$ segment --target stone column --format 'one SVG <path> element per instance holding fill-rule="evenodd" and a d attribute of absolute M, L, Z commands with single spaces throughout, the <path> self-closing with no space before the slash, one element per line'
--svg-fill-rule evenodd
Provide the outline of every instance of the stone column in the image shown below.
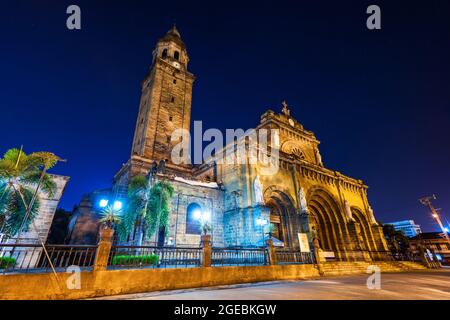
<path fill-rule="evenodd" d="M 368 252 L 363 239 L 362 240 L 361 231 L 361 227 L 359 223 L 352 221 L 347 224 L 350 235 L 353 243 L 353 247 L 354 251 L 351 252 L 351 259 L 353 260 L 357 260 L 358 258 L 357 254 L 360 252 L 364 261 L 370 262 L 372 260 L 369 253 Z"/>
<path fill-rule="evenodd" d="M 100 241 L 99 241 L 96 253 L 94 265 L 94 271 L 104 271 L 107 269 L 108 261 L 112 245 L 112 239 L 114 232 L 114 230 L 110 228 L 105 228 L 101 227 L 100 230 Z"/>
<path fill-rule="evenodd" d="M 276 256 L 275 247 L 274 247 L 272 238 L 271 237 L 268 241 L 269 259 L 269 264 L 271 265 L 275 265 L 277 264 L 277 260 Z"/>
<path fill-rule="evenodd" d="M 211 239 L 211 235 L 203 235 L 201 236 L 202 248 L 202 267 L 211 267 L 211 258 L 212 254 Z"/>

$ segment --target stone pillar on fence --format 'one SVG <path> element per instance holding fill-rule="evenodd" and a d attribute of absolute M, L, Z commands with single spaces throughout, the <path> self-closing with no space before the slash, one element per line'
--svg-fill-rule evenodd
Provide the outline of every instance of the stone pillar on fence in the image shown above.
<path fill-rule="evenodd" d="M 99 241 L 96 253 L 94 265 L 94 271 L 104 271 L 107 269 L 108 261 L 112 245 L 112 239 L 114 232 L 114 230 L 110 228 L 105 228 L 101 227 L 100 230 L 100 241 Z"/>
<path fill-rule="evenodd" d="M 273 240 L 271 237 L 268 241 L 268 246 L 269 260 L 269 264 L 272 265 L 276 265 L 277 263 L 276 253 L 275 248 L 273 244 Z"/>
<path fill-rule="evenodd" d="M 319 275 L 323 276 L 324 274 L 323 268 L 322 264 L 326 261 L 323 255 L 323 252 L 320 246 L 318 238 L 314 238 L 313 241 L 313 249 L 317 267 L 318 269 Z"/>
<path fill-rule="evenodd" d="M 201 237 L 202 251 L 202 267 L 211 267 L 211 258 L 212 254 L 211 239 L 211 235 L 202 235 Z"/>

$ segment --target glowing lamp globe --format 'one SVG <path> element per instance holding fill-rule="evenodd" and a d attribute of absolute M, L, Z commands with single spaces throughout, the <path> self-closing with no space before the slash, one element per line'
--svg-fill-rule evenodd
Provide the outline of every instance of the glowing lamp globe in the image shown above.
<path fill-rule="evenodd" d="M 102 208 L 106 207 L 108 204 L 108 200 L 105 199 L 101 199 L 99 203 L 99 206 Z"/>

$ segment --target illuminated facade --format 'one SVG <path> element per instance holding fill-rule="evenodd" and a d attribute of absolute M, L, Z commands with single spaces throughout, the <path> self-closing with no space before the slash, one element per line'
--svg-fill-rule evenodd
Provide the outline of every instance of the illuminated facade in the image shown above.
<path fill-rule="evenodd" d="M 276 244 L 295 249 L 299 248 L 299 233 L 307 234 L 309 241 L 317 238 L 323 251 L 339 260 L 369 259 L 379 259 L 388 251 L 381 228 L 377 223 L 367 198 L 367 186 L 361 181 L 324 167 L 319 149 L 319 143 L 313 132 L 307 130 L 292 116 L 288 106 L 284 101 L 280 113 L 269 110 L 262 115 L 256 131 L 263 129 L 278 129 L 280 146 L 278 169 L 276 173 L 267 175 L 259 164 L 250 162 L 226 164 L 218 163 L 212 159 L 201 165 L 175 165 L 170 158 L 174 143 L 170 138 L 174 130 L 182 128 L 189 130 L 194 75 L 188 71 L 189 55 L 177 29 L 173 27 L 164 37 L 159 40 L 153 53 L 153 61 L 148 75 L 142 83 L 142 93 L 130 159 L 114 177 L 114 194 L 124 195 L 129 178 L 138 175 L 147 175 L 154 162 L 165 161 L 165 170 L 157 175 L 158 179 L 170 180 L 175 189 L 175 196 L 172 202 L 169 230 L 166 242 L 170 244 L 199 244 L 200 234 L 192 213 L 194 208 L 211 212 L 213 244 L 219 246 L 257 246 L 262 244 L 262 231 L 257 219 L 265 219 L 272 224 L 271 232 Z M 222 154 L 227 146 L 216 154 Z"/>

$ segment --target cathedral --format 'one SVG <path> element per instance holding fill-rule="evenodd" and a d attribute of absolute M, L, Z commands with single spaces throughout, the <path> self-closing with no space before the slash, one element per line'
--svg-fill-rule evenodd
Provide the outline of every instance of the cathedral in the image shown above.
<path fill-rule="evenodd" d="M 187 49 L 175 25 L 156 44 L 150 69 L 142 84 L 142 90 L 130 158 L 114 176 L 111 194 L 118 198 L 125 197 L 128 183 L 132 177 L 139 175 L 147 176 L 155 163 L 163 163 L 164 169 L 156 173 L 156 180 L 167 181 L 173 186 L 175 192 L 171 202 L 171 210 L 165 245 L 182 246 L 199 246 L 201 233 L 195 211 L 207 212 L 211 223 L 211 236 L 213 247 L 250 247 L 261 246 L 267 239 L 269 231 L 275 245 L 294 250 L 304 250 L 305 239 L 310 248 L 315 238 L 325 257 L 347 261 L 363 258 L 368 261 L 382 259 L 388 250 L 381 227 L 377 223 L 367 197 L 367 186 L 361 181 L 325 167 L 319 149 L 319 142 L 313 132 L 306 130 L 291 114 L 288 105 L 284 100 L 278 111 L 267 110 L 255 124 L 255 131 L 268 130 L 277 130 L 277 170 L 268 174 L 263 165 L 245 159 L 239 162 L 219 162 L 216 157 L 230 148 L 234 148 L 237 142 L 227 145 L 201 164 L 173 163 L 172 152 L 176 142 L 171 138 L 174 130 L 184 129 L 190 132 L 192 99 L 192 93 L 195 77 L 188 69 L 189 59 Z M 157 234 L 148 243 L 157 242 Z"/>

